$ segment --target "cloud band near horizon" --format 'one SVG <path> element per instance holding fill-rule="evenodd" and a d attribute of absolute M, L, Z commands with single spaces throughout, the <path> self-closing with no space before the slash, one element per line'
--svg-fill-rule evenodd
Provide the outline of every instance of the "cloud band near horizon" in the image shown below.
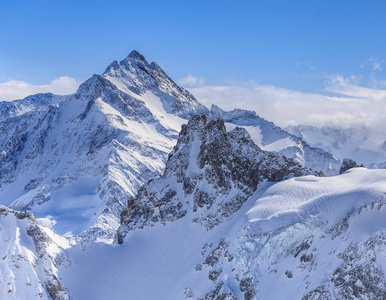
<path fill-rule="evenodd" d="M 386 112 L 386 90 L 361 86 L 355 78 L 345 78 L 339 75 L 331 76 L 325 84 L 324 90 L 320 93 L 309 93 L 286 89 L 270 85 L 260 85 L 252 81 L 234 84 L 213 86 L 204 86 L 204 78 L 197 78 L 190 75 L 177 81 L 181 84 L 189 88 L 189 91 L 203 104 L 210 107 L 213 103 L 225 110 L 231 110 L 237 108 L 252 110 L 262 117 L 282 127 L 290 125 L 313 125 L 318 127 L 328 125 L 343 127 L 356 126 L 384 127 L 383 117 Z M 82 82 L 66 75 L 53 80 L 47 85 L 35 85 L 22 81 L 12 80 L 0 84 L 0 101 L 9 101 L 23 98 L 32 94 L 50 92 L 61 95 L 74 93 Z"/>

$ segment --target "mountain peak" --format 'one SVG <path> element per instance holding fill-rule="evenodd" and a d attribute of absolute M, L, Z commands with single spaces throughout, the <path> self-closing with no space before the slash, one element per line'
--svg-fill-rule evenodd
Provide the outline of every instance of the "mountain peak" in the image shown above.
<path fill-rule="evenodd" d="M 140 53 L 136 50 L 133 50 L 128 56 L 127 58 L 132 58 L 143 61 L 146 61 L 145 57 Z"/>
<path fill-rule="evenodd" d="M 227 133 L 223 118 L 215 118 L 208 120 L 205 115 L 195 115 L 187 124 L 183 125 L 176 145 L 169 155 L 163 176 L 149 182 L 141 188 L 136 196 L 129 201 L 127 210 L 122 214 L 122 225 L 118 232 L 118 241 L 123 244 L 127 231 L 153 225 L 157 222 L 164 224 L 171 222 L 189 215 L 193 215 L 193 222 L 201 224 L 208 230 L 212 229 L 230 217 L 239 210 L 245 201 L 255 192 L 259 185 L 265 181 L 278 181 L 288 177 L 310 174 L 312 171 L 303 167 L 298 163 L 279 154 L 262 150 L 254 143 L 245 129 L 238 127 Z"/>

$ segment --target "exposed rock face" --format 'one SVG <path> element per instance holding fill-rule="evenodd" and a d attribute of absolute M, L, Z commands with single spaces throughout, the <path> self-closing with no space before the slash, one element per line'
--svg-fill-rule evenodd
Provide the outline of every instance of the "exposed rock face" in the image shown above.
<path fill-rule="evenodd" d="M 359 167 L 366 167 L 363 164 L 359 165 L 353 160 L 349 158 L 344 158 L 346 159 L 343 159 L 341 168 L 340 169 L 339 174 L 342 174 L 348 170 L 352 168 Z"/>
<path fill-rule="evenodd" d="M 299 176 L 312 172 L 293 160 L 276 153 L 265 151 L 256 146 L 245 129 L 237 128 L 227 133 L 222 118 L 208 120 L 205 115 L 196 115 L 187 125 L 183 125 L 177 144 L 169 156 L 163 177 L 154 180 L 143 186 L 136 197 L 130 203 L 130 212 L 126 211 L 122 217 L 122 225 L 119 231 L 119 241 L 122 242 L 125 231 L 151 225 L 157 222 L 164 224 L 183 217 L 189 213 L 192 215 L 192 220 L 210 229 L 232 216 L 242 205 L 263 181 L 276 181 L 293 176 Z"/>
<path fill-rule="evenodd" d="M 49 228 L 44 228 L 39 224 L 31 213 L 15 211 L 0 205 L 0 234 L 1 242 L 7 246 L 0 249 L 2 261 L 0 262 L 2 271 L 0 277 L 0 283 L 1 295 L 6 295 L 11 299 L 48 299 L 61 300 L 70 299 L 67 291 L 61 282 L 58 273 L 58 266 L 69 266 L 69 259 L 64 247 L 69 245 L 67 240 L 58 236 Z"/>

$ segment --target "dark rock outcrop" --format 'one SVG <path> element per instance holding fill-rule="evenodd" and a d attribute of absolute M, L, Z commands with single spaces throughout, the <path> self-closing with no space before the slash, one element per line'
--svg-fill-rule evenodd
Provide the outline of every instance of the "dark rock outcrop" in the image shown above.
<path fill-rule="evenodd" d="M 349 158 L 345 158 L 344 160 L 343 158 L 342 164 L 340 169 L 339 174 L 342 174 L 348 170 L 352 168 L 359 167 L 366 167 L 363 164 L 359 165 L 353 160 Z"/>
<path fill-rule="evenodd" d="M 152 181 L 142 187 L 137 195 L 130 203 L 130 213 L 126 212 L 122 214 L 122 225 L 119 231 L 119 242 L 123 242 L 125 231 L 154 224 L 158 222 L 165 224 L 185 216 L 189 211 L 193 211 L 193 221 L 201 224 L 209 230 L 232 216 L 264 181 L 278 181 L 293 176 L 300 176 L 313 172 L 293 160 L 287 158 L 280 154 L 261 150 L 251 139 L 247 131 L 238 127 L 227 133 L 222 117 L 208 120 L 205 115 L 195 115 L 187 125 L 183 125 L 176 145 L 168 158 L 164 174 L 161 178 Z"/>

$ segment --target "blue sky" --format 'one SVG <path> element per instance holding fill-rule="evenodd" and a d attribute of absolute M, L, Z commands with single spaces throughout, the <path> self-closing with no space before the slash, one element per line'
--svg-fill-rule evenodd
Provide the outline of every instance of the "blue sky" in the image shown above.
<path fill-rule="evenodd" d="M 137 49 L 149 59 L 159 62 L 174 79 L 191 74 L 204 77 L 209 84 L 217 84 L 229 79 L 244 80 L 253 80 L 262 84 L 273 84 L 284 87 L 306 90 L 317 88 L 320 75 L 334 73 L 349 75 L 359 73 L 367 75 L 372 71 L 370 64 L 367 69 L 360 68 L 366 60 L 385 56 L 386 44 L 384 37 L 386 30 L 386 2 L 382 1 L 183 1 L 83 1 L 2 0 L 0 8 L 0 42 L 0 57 L 1 81 L 12 79 L 24 80 L 36 84 L 42 84 L 63 75 L 86 80 L 94 73 L 101 73 L 111 61 L 124 58 L 132 49 Z"/>
<path fill-rule="evenodd" d="M 219 1 L 135 1 L 65 0 L 61 1 L 29 0 L 1 0 L 0 8 L 0 84 L 13 80 L 22 81 L 31 85 L 46 85 L 56 78 L 67 76 L 77 81 L 85 80 L 95 73 L 101 74 L 112 60 L 122 60 L 132 49 L 137 49 L 150 61 L 157 61 L 172 78 L 187 85 L 223 86 L 250 83 L 309 93 L 331 93 L 325 86 L 340 76 L 353 84 L 377 89 L 385 86 L 383 62 L 386 57 L 386 1 L 229 1 L 225 0 Z M 184 80 L 190 74 L 196 81 Z"/>

